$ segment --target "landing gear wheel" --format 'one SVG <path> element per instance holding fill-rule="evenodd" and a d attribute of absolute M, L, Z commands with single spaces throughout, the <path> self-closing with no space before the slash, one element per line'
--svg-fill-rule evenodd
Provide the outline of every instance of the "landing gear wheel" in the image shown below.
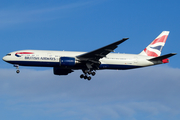
<path fill-rule="evenodd" d="M 92 76 L 93 76 L 97 73 L 94 72 L 92 72 Z"/>
<path fill-rule="evenodd" d="M 82 73 L 80 76 L 81 79 L 85 77 L 84 76 Z"/>
<path fill-rule="evenodd" d="M 91 79 L 90 75 L 89 77 L 87 77 L 88 80 L 92 80 Z"/>
<path fill-rule="evenodd" d="M 87 79 L 89 77 L 85 76 L 84 75 L 84 79 Z"/>
<path fill-rule="evenodd" d="M 16 73 L 20 73 L 20 70 L 17 70 Z"/>
<path fill-rule="evenodd" d="M 91 69 L 82 69 L 82 72 L 85 74 L 82 74 L 81 73 L 80 78 L 84 78 L 85 80 L 88 79 L 86 80 L 91 80 L 91 77 L 94 76 L 95 76 L 96 73 L 95 70 Z M 92 76 L 90 76 L 91 74 Z"/>

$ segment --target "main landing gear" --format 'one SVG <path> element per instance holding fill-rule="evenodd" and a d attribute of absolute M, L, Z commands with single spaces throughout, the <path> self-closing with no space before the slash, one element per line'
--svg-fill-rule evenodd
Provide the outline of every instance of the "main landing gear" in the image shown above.
<path fill-rule="evenodd" d="M 14 67 L 16 67 L 17 70 L 16 71 L 17 75 L 19 72 L 20 74 L 19 65 L 15 64 Z"/>
<path fill-rule="evenodd" d="M 89 70 L 82 70 L 84 74 L 81 74 L 80 76 L 81 80 L 83 78 L 89 80 L 91 80 L 91 76 L 87 76 L 90 75 L 94 76 L 96 74 L 93 70 L 93 72 Z"/>

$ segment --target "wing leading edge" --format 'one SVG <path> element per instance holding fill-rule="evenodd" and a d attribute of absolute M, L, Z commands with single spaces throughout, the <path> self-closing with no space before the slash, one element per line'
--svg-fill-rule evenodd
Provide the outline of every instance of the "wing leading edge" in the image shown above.
<path fill-rule="evenodd" d="M 129 39 L 130 38 L 123 38 L 123 39 L 108 45 L 103 47 L 87 53 L 77 56 L 76 57 L 81 60 L 83 61 L 87 61 L 98 62 L 100 58 L 106 57 L 107 53 L 108 55 L 109 53 L 114 51 L 118 46 L 120 44 L 125 41 Z"/>

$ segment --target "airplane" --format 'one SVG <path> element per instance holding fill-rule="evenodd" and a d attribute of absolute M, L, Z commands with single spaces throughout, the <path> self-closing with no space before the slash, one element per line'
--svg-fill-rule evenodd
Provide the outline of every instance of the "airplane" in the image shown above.
<path fill-rule="evenodd" d="M 14 65 L 15 68 L 16 66 L 17 71 L 15 72 L 20 73 L 19 66 L 28 66 L 49 67 L 53 67 L 53 71 L 55 75 L 67 75 L 75 70 L 82 70 L 83 74 L 80 75 L 80 78 L 85 78 L 83 79 L 91 80 L 91 74 L 93 77 L 96 73 L 96 70 L 108 69 L 117 70 L 123 70 L 132 69 L 150 66 L 156 65 L 158 64 L 169 63 L 169 57 L 176 55 L 176 53 L 171 53 L 164 55 L 160 56 L 163 47 L 169 34 L 169 31 L 163 31 L 160 35 L 153 40 L 141 53 L 137 54 L 130 54 L 110 53 L 113 52 L 118 46 L 118 45 L 129 39 L 130 38 L 124 38 L 120 40 L 103 47 L 100 48 L 89 52 L 85 52 L 63 51 L 57 51 L 35 50 L 24 50 L 16 51 L 9 53 L 5 56 L 3 58 L 4 61 Z"/>

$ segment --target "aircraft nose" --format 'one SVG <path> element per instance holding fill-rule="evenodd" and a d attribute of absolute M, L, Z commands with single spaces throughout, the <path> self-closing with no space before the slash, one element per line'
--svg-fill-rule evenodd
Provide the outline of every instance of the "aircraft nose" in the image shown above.
<path fill-rule="evenodd" d="M 4 62 L 8 61 L 7 56 L 5 56 L 1 59 L 3 59 L 3 61 L 6 61 Z"/>
<path fill-rule="evenodd" d="M 4 62 L 5 60 L 6 62 L 6 56 L 5 56 L 2 58 Z"/>

